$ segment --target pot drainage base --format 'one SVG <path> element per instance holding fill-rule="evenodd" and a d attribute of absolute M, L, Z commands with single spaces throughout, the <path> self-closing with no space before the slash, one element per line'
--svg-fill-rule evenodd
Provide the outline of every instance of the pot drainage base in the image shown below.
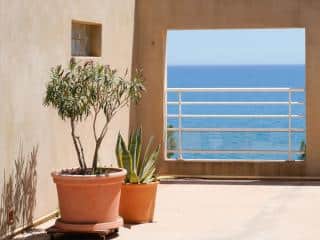
<path fill-rule="evenodd" d="M 118 232 L 119 227 L 123 225 L 123 220 L 120 216 L 116 221 L 112 222 L 103 223 L 91 224 L 74 224 L 62 222 L 59 218 L 56 222 L 55 225 L 47 229 L 46 230 L 47 234 L 49 235 L 52 240 L 56 237 L 54 236 L 60 234 L 75 235 L 73 236 L 79 235 L 77 236 L 83 235 L 87 235 L 98 236 L 102 239 L 106 239 L 106 237 L 115 234 L 119 233 Z"/>

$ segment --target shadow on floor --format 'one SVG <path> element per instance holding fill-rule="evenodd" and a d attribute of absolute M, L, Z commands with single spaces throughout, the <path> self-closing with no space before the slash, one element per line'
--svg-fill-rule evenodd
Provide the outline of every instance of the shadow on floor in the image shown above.
<path fill-rule="evenodd" d="M 182 178 L 180 179 L 161 179 L 161 184 L 186 184 L 186 185 L 190 184 L 197 185 L 247 185 L 278 186 L 320 186 L 320 181 L 310 180 L 300 180 L 302 181 L 294 180 L 228 180 L 222 179 L 224 180 L 208 179 Z"/>
<path fill-rule="evenodd" d="M 83 234 L 77 233 L 69 233 L 61 234 L 63 233 L 46 234 L 48 233 L 42 231 L 41 233 L 36 230 L 38 229 L 34 229 L 27 234 L 23 234 L 19 236 L 14 238 L 14 240 L 102 240 L 102 239 L 106 240 L 110 240 L 115 238 L 119 236 L 118 233 L 111 233 L 105 236 L 104 236 L 97 234 L 87 234 L 81 233 Z"/>
<path fill-rule="evenodd" d="M 52 237 L 54 238 L 50 238 L 48 239 L 59 240 L 98 240 L 102 239 L 109 240 L 113 239 L 119 236 L 118 233 L 112 233 L 106 236 L 101 236 L 98 234 L 73 234 L 67 233 L 69 234 L 56 234 Z"/>

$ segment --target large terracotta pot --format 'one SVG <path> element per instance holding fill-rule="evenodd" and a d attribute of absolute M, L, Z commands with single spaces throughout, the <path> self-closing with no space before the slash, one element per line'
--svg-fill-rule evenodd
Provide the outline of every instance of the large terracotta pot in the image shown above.
<path fill-rule="evenodd" d="M 60 212 L 61 217 L 55 226 L 67 230 L 82 231 L 99 230 L 104 230 L 117 228 L 122 225 L 123 221 L 119 215 L 119 207 L 121 188 L 126 172 L 124 169 L 115 168 L 107 175 L 64 175 L 54 172 L 52 176 L 57 188 Z M 83 227 L 83 229 L 79 229 L 79 225 Z"/>
<path fill-rule="evenodd" d="M 124 219 L 125 223 L 145 223 L 153 221 L 154 212 L 156 197 L 158 182 L 154 182 L 147 184 L 124 184 L 122 185 L 120 205 L 120 214 Z"/>

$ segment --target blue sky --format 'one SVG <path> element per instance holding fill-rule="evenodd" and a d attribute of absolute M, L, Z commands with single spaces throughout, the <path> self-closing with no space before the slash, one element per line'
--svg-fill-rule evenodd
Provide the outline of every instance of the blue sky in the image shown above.
<path fill-rule="evenodd" d="M 167 34 L 167 65 L 248 65 L 252 64 L 256 65 L 265 64 L 305 64 L 305 30 L 300 28 L 292 28 L 290 29 L 269 29 L 213 30 L 170 30 Z"/>

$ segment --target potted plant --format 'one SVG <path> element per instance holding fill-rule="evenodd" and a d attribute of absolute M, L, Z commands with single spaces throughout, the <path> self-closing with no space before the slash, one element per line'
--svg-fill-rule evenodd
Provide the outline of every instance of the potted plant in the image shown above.
<path fill-rule="evenodd" d="M 107 132 L 109 123 L 118 111 L 122 108 L 128 105 L 130 101 L 136 103 L 141 99 L 141 95 L 144 90 L 142 72 L 137 70 L 131 80 L 127 80 L 127 73 L 122 78 L 116 70 L 104 65 L 90 61 L 83 64 L 71 59 L 68 67 L 64 70 L 61 65 L 52 68 L 49 81 L 46 87 L 46 92 L 44 101 L 44 105 L 53 107 L 58 111 L 58 115 L 64 120 L 69 122 L 71 130 L 71 135 L 79 165 L 79 167 L 72 169 L 67 169 L 57 172 L 53 172 L 52 176 L 57 188 L 61 218 L 56 223 L 55 227 L 65 230 L 76 231 L 104 231 L 110 229 L 116 229 L 121 225 L 123 221 L 119 216 L 119 205 L 121 186 L 126 173 L 125 169 L 115 168 L 106 168 L 98 167 L 99 150 Z M 88 119 L 92 115 L 92 128 L 95 147 L 93 153 L 91 168 L 87 163 L 83 146 L 80 137 L 77 133 L 77 124 Z M 98 127 L 98 121 L 103 122 L 101 128 Z"/>
<path fill-rule="evenodd" d="M 149 141 L 143 154 L 142 150 L 143 146 L 142 137 L 142 129 L 138 127 L 129 138 L 128 144 L 127 145 L 119 132 L 116 147 L 116 155 L 119 167 L 127 169 L 127 174 L 125 178 L 125 182 L 122 186 L 120 205 L 120 214 L 127 223 L 141 223 L 152 222 L 153 220 L 156 196 L 158 182 L 156 176 L 156 171 L 158 155 L 159 155 L 160 145 L 153 149 L 152 148 L 152 137 Z"/>

